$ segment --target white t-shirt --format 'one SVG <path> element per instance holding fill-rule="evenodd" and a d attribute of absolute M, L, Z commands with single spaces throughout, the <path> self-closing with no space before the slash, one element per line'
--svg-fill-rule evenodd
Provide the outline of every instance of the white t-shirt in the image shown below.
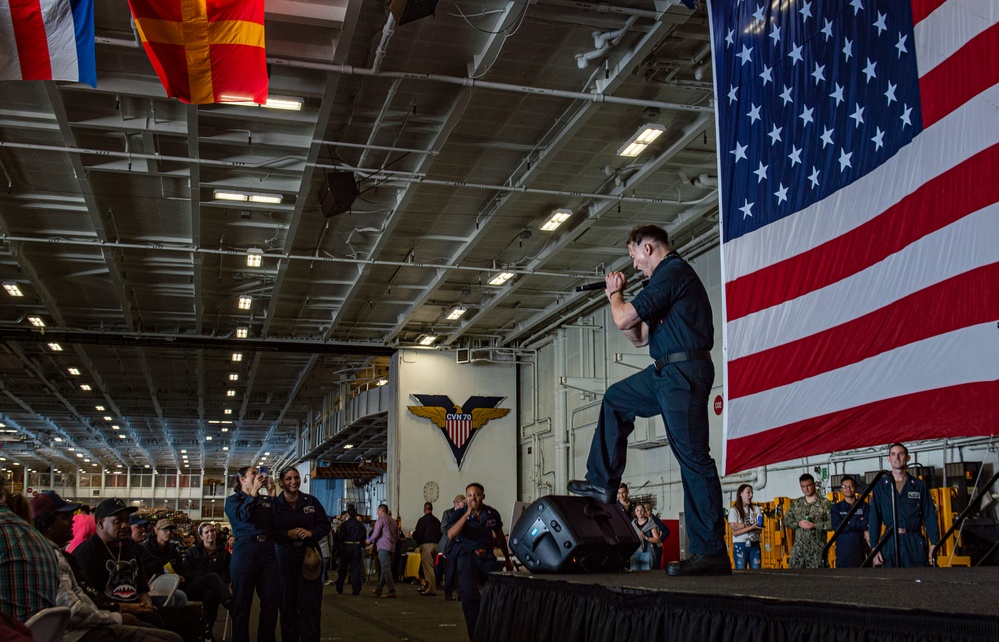
<path fill-rule="evenodd" d="M 762 512 L 761 508 L 757 504 L 752 504 L 746 511 L 746 518 L 741 520 L 738 511 L 735 506 L 730 507 L 728 514 L 728 521 L 733 524 L 741 524 L 745 525 L 758 523 L 758 519 Z M 739 535 L 733 535 L 733 542 L 747 544 L 745 543 L 758 542 L 760 538 L 760 530 L 753 530 Z"/>

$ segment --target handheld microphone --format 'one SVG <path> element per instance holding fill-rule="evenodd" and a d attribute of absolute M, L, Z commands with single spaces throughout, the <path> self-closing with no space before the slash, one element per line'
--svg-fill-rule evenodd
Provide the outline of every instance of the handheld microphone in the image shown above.
<path fill-rule="evenodd" d="M 574 292 L 580 292 L 589 291 L 602 290 L 606 288 L 606 281 L 600 281 L 598 282 L 594 282 L 578 286 L 577 285 Z"/>

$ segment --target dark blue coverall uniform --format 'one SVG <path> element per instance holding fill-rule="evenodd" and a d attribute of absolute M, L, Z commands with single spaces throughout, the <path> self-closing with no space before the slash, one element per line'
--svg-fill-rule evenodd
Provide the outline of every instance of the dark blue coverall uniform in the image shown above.
<path fill-rule="evenodd" d="M 274 546 L 275 514 L 273 497 L 265 496 L 251 497 L 238 489 L 225 500 L 225 513 L 231 525 L 235 539 L 230 566 L 230 574 L 232 579 L 233 605 L 231 612 L 233 623 L 233 642 L 249 642 L 249 622 L 254 590 L 260 599 L 260 611 L 258 621 L 257 642 L 275 642 L 281 589 L 278 574 L 278 566 Z"/>
<path fill-rule="evenodd" d="M 275 498 L 276 508 L 276 550 L 280 572 L 282 593 L 280 613 L 282 642 L 318 642 L 320 634 L 320 622 L 323 584 L 321 575 L 312 581 L 303 578 L 302 567 L 306 548 L 319 549 L 319 541 L 327 536 L 331 528 L 328 516 L 317 497 L 300 492 L 294 508 L 282 492 Z M 303 540 L 288 537 L 288 530 L 301 528 L 311 531 L 311 536 Z"/>
<path fill-rule="evenodd" d="M 683 353 L 688 359 L 668 363 L 659 370 L 653 365 L 609 387 L 604 396 L 588 459 L 586 480 L 595 486 L 617 490 L 626 465 L 627 441 L 634 428 L 634 417 L 662 416 L 672 452 L 680 467 L 684 498 L 684 510 L 691 554 L 714 555 L 725 552 L 725 522 L 722 512 L 721 488 L 715 463 L 710 454 L 708 426 L 708 399 L 714 378 L 714 366 L 709 356 L 701 357 L 690 352 L 706 353 L 712 348 L 714 336 L 711 307 L 703 285 L 692 268 L 675 253 L 670 253 L 656 266 L 647 285 L 631 302 L 638 315 L 648 326 L 650 354 L 654 360 Z"/>
<path fill-rule="evenodd" d="M 855 567 L 860 567 L 870 551 L 864 535 L 868 529 L 868 516 L 871 506 L 864 501 L 851 518 L 848 524 L 836 539 L 836 568 Z M 833 506 L 831 513 L 832 528 L 835 531 L 843 521 L 853 506 L 844 500 Z"/>
<path fill-rule="evenodd" d="M 499 569 L 501 564 L 494 555 L 494 533 L 502 530 L 502 520 L 498 512 L 490 506 L 483 504 L 481 514 L 477 517 L 472 512 L 455 541 L 451 554 L 457 553 L 457 572 L 458 590 L 469 636 L 471 640 L 478 618 L 481 597 L 478 586 L 487 580 L 489 574 Z M 468 509 L 467 507 L 453 511 L 448 524 L 448 528 L 457 522 Z"/>
<path fill-rule="evenodd" d="M 340 546 L 340 556 L 338 574 L 336 581 L 336 591 L 342 595 L 345 579 L 349 569 L 351 575 L 352 591 L 353 595 L 360 594 L 362 586 L 362 554 L 367 534 L 363 525 L 355 517 L 350 517 L 340 525 L 336 536 L 337 542 Z"/>
<path fill-rule="evenodd" d="M 936 510 L 925 482 L 908 474 L 902 493 L 896 491 L 893 478 L 889 477 L 880 480 L 872 493 L 871 509 L 869 519 L 869 531 L 872 545 L 880 539 L 882 524 L 890 531 L 894 525 L 891 494 L 895 492 L 899 521 L 898 526 L 905 533 L 898 533 L 900 563 L 895 560 L 894 543 L 890 539 L 881 549 L 885 567 L 929 567 L 927 543 L 922 534 L 922 528 L 925 527 L 930 544 L 936 545 L 939 540 L 939 528 L 937 523 Z"/>

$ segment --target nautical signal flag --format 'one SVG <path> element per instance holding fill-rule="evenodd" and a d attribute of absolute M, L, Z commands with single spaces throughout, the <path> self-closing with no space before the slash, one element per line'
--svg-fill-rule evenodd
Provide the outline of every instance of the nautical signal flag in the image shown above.
<path fill-rule="evenodd" d="M 797 458 L 900 441 L 994 434 L 999 423 L 999 179 L 999 4 L 993 0 L 809 0 L 756 3 L 718 0 L 710 4 L 718 118 L 726 386 L 725 473 Z"/>
<path fill-rule="evenodd" d="M 0 80 L 62 80 L 80 82 L 96 87 L 96 74 L 93 0 L 0 0 Z"/>
<path fill-rule="evenodd" d="M 266 102 L 268 88 L 264 33 L 264 0 L 128 0 L 136 26 L 144 47 L 155 70 L 168 95 L 186 103 L 201 104 L 224 102 Z"/>

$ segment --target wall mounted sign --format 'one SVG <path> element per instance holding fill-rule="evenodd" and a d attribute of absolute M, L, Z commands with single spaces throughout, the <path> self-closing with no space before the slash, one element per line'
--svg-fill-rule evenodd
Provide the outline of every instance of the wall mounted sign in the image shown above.
<path fill-rule="evenodd" d="M 408 406 L 409 411 L 420 417 L 429 419 L 439 428 L 446 438 L 459 469 L 466 451 L 475 433 L 491 420 L 505 417 L 511 409 L 496 407 L 505 397 L 471 396 L 462 406 L 456 405 L 447 395 L 426 395 L 414 394 L 413 396 L 422 406 Z"/>

